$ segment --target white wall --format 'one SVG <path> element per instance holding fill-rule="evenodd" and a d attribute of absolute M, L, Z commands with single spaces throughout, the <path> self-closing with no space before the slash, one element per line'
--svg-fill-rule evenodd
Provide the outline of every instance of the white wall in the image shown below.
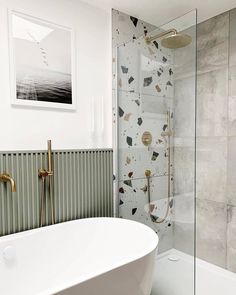
<path fill-rule="evenodd" d="M 0 93 L 0 119 L 1 125 L 0 150 L 29 150 L 34 149 L 38 150 L 45 149 L 47 139 L 52 139 L 54 149 L 61 149 L 100 148 L 107 148 L 112 146 L 112 110 L 111 87 L 111 28 L 110 13 L 88 5 L 76 0 L 39 0 L 35 1 L 29 0 L 0 0 Z M 7 21 L 7 8 L 13 9 L 51 22 L 73 28 L 76 33 L 77 102 L 77 108 L 76 112 L 44 109 L 22 108 L 11 106 L 10 85 L 9 60 L 8 33 Z"/>

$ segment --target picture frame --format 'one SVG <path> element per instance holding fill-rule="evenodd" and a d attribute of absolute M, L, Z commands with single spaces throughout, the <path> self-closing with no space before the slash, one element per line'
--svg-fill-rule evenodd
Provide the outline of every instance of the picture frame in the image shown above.
<path fill-rule="evenodd" d="M 76 68 L 75 45 L 75 36 L 74 31 L 70 28 L 63 26 L 13 10 L 9 10 L 8 15 L 10 64 L 11 94 L 11 102 L 12 106 L 36 108 L 44 108 L 76 111 Z"/>

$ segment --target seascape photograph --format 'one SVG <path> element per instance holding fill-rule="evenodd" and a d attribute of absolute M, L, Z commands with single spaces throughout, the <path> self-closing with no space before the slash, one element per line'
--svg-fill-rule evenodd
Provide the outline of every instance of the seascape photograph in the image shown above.
<path fill-rule="evenodd" d="M 73 101 L 72 84 L 72 71 L 71 62 L 72 58 L 71 53 L 71 31 L 55 25 L 53 25 L 37 19 L 33 19 L 17 13 L 13 13 L 12 17 L 13 49 L 14 56 L 16 101 L 28 101 L 32 105 L 35 101 L 35 105 L 39 102 L 46 102 L 56 107 L 59 104 L 72 105 Z"/>

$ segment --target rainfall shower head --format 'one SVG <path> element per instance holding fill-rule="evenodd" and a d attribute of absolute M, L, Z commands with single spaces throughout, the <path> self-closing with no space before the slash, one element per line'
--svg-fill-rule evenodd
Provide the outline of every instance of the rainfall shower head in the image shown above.
<path fill-rule="evenodd" d="M 146 37 L 146 43 L 149 44 L 156 39 L 163 37 L 161 41 L 162 46 L 166 48 L 173 49 L 181 48 L 186 46 L 190 44 L 192 41 L 192 39 L 190 35 L 178 33 L 177 30 L 173 29 L 170 29 L 170 30 L 163 32 L 155 36 L 151 37 Z"/>
<path fill-rule="evenodd" d="M 192 39 L 189 35 L 185 34 L 182 34 L 179 33 L 164 37 L 161 41 L 162 46 L 167 48 L 174 49 L 181 48 L 186 46 L 190 44 L 192 40 Z"/>

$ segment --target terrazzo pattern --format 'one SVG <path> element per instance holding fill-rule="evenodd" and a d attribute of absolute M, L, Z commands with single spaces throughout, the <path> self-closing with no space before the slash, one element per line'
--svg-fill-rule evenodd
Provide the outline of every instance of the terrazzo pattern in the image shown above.
<path fill-rule="evenodd" d="M 156 40 L 147 46 L 144 38 L 149 32 L 154 31 L 155 27 L 131 16 L 126 15 L 113 9 L 113 81 L 114 123 L 118 128 L 118 139 L 116 145 L 118 149 L 118 175 L 116 175 L 119 194 L 119 216 L 141 222 L 153 228 L 158 234 L 160 239 L 159 252 L 165 251 L 173 247 L 173 221 L 174 207 L 172 187 L 173 181 L 173 175 L 171 179 L 171 196 L 169 204 L 167 199 L 168 175 L 168 150 L 167 137 L 162 137 L 162 132 L 172 128 L 173 124 L 173 58 L 171 50 L 163 48 Z M 145 170 L 151 170 L 152 176 L 150 180 L 151 206 L 148 205 L 147 180 L 145 176 Z M 142 134 L 147 131 L 152 134 L 152 142 L 150 146 L 145 146 L 142 141 Z M 158 221 L 164 217 L 169 206 L 169 212 L 165 222 L 159 224 L 152 222 L 149 211 L 151 210 L 154 217 Z M 167 125 L 167 110 L 171 116 L 170 126 Z M 174 152 L 171 147 L 171 159 Z M 116 94 L 118 105 L 116 109 Z"/>

